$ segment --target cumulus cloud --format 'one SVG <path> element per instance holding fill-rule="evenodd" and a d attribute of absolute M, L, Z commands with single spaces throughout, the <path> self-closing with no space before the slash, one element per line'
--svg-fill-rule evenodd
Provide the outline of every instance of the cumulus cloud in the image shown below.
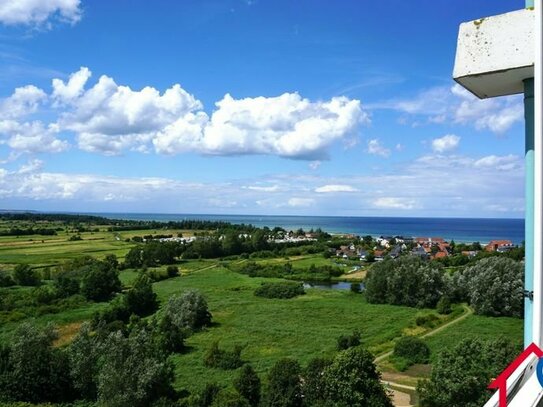
<path fill-rule="evenodd" d="M 0 3 L 0 23 L 7 25 L 15 25 L 50 26 L 52 20 L 56 20 L 73 24 L 79 21 L 81 16 L 80 0 L 2 0 Z"/>
<path fill-rule="evenodd" d="M 378 139 L 373 139 L 368 141 L 367 148 L 367 152 L 370 154 L 374 155 L 378 155 L 386 158 L 390 156 L 390 149 L 383 147 Z"/>
<path fill-rule="evenodd" d="M 451 134 L 432 140 L 432 148 L 434 152 L 438 153 L 442 153 L 453 150 L 458 146 L 460 141 L 460 137 L 452 134 Z"/>
<path fill-rule="evenodd" d="M 504 171 L 517 170 L 523 168 L 523 160 L 519 156 L 510 154 L 511 155 L 502 156 L 490 155 L 479 159 L 473 164 L 477 168 L 489 168 L 494 169 L 500 171 Z"/>
<path fill-rule="evenodd" d="M 449 123 L 474 126 L 477 130 L 489 130 L 498 134 L 504 133 L 511 128 L 514 124 L 523 120 L 523 111 L 522 98 L 518 95 L 480 100 L 456 83 L 451 87 L 442 86 L 424 90 L 410 99 L 392 100 L 374 104 L 370 107 L 378 109 L 393 109 L 415 118 L 415 121 L 410 121 L 404 116 L 401 121 L 405 124 L 410 123 L 414 126 L 420 124 L 420 116 L 426 117 L 427 122 L 440 124 Z"/>
<path fill-rule="evenodd" d="M 40 105 L 46 102 L 49 116 L 51 111 L 56 113 L 56 119 L 42 126 L 75 135 L 79 149 L 109 155 L 119 154 L 129 150 L 173 155 L 185 152 L 193 152 L 210 155 L 261 154 L 316 161 L 327 158 L 331 146 L 336 142 L 348 140 L 355 136 L 360 125 L 369 122 L 368 114 L 363 110 L 359 101 L 340 96 L 323 101 L 312 101 L 294 93 L 286 93 L 276 97 L 260 97 L 237 99 L 228 94 L 216 103 L 216 109 L 209 116 L 203 109 L 203 103 L 176 83 L 163 92 L 149 86 L 136 91 L 127 86 L 117 84 L 113 78 L 103 75 L 94 84 L 88 85 L 92 74 L 88 68 L 83 67 L 65 79 L 53 79 L 51 95 L 47 95 L 41 90 L 32 86 L 16 89 L 13 95 L 0 102 L 0 112 L 9 112 L 6 118 L 18 119 L 24 114 L 37 111 Z M 18 123 L 21 130 L 28 123 Z"/>
<path fill-rule="evenodd" d="M 369 121 L 368 117 L 361 109 L 359 101 L 341 97 L 334 98 L 326 102 L 312 102 L 295 93 L 286 93 L 277 97 L 263 97 L 236 99 L 228 94 L 220 101 L 215 104 L 217 108 L 199 136 L 193 131 L 187 131 L 185 121 L 168 127 L 164 132 L 159 133 L 153 142 L 157 151 L 169 153 L 181 152 L 189 150 L 198 150 L 208 154 L 226 155 L 249 154 L 271 154 L 283 157 L 314 160 L 320 158 L 326 158 L 327 154 L 326 150 L 332 143 L 351 134 L 360 123 Z"/>
<path fill-rule="evenodd" d="M 37 153 L 42 152 L 57 153 L 66 150 L 69 146 L 68 142 L 57 138 L 58 129 L 53 123 L 47 127 L 39 121 L 20 123 L 16 121 L 8 120 L 0 121 L 0 136 L 4 136 L 4 140 L 0 139 L 0 143 L 8 145 L 12 149 L 16 151 L 30 153 Z"/>
<path fill-rule="evenodd" d="M 277 185 L 272 185 L 274 186 L 248 186 L 244 187 L 244 188 L 255 191 L 268 192 L 275 192 L 279 190 L 281 188 Z"/>
<path fill-rule="evenodd" d="M 336 184 L 332 184 L 330 185 L 326 185 L 319 187 L 315 189 L 315 192 L 320 193 L 327 193 L 346 192 L 355 192 L 358 190 L 357 189 L 349 185 Z"/>

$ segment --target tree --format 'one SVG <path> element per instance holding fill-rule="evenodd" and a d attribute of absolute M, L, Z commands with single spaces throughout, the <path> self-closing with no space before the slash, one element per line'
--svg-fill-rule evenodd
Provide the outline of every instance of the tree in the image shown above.
<path fill-rule="evenodd" d="M 449 314 L 452 312 L 452 308 L 450 298 L 446 295 L 441 297 L 436 306 L 436 309 L 438 313 L 444 315 Z"/>
<path fill-rule="evenodd" d="M 168 314 L 164 314 L 160 319 L 157 328 L 159 333 L 158 338 L 159 345 L 165 352 L 172 353 L 177 353 L 183 351 L 185 347 L 184 341 L 187 335 L 184 329 L 180 328 L 174 324 L 171 318 Z"/>
<path fill-rule="evenodd" d="M 40 280 L 38 275 L 36 271 L 31 268 L 28 264 L 19 264 L 15 266 L 13 273 L 13 279 L 16 284 L 23 286 L 36 286 L 40 284 Z"/>
<path fill-rule="evenodd" d="M 127 406 L 140 407 L 148 406 L 152 401 L 172 394 L 173 368 L 166 355 L 155 347 L 151 333 L 144 329 L 135 329 L 127 338 L 119 331 L 110 333 L 105 341 L 102 355 L 99 360 L 100 370 L 98 374 L 98 403 L 112 407 L 123 407 Z"/>
<path fill-rule="evenodd" d="M 210 325 L 212 316 L 208 309 L 208 306 L 206 300 L 200 292 L 196 290 L 190 290 L 178 295 L 174 295 L 170 297 L 164 311 L 171 319 L 174 324 L 180 328 L 188 328 L 192 330 L 196 330 Z"/>
<path fill-rule="evenodd" d="M 221 390 L 215 397 L 210 407 L 250 407 L 249 402 L 240 394 L 230 390 Z"/>
<path fill-rule="evenodd" d="M 325 400 L 325 395 L 324 391 L 325 387 L 325 380 L 324 373 L 333 361 L 322 358 L 315 358 L 310 360 L 303 373 L 303 383 L 304 405 L 310 406 L 321 405 Z"/>
<path fill-rule="evenodd" d="M 57 292 L 59 297 L 69 297 L 73 295 L 78 294 L 80 290 L 80 285 L 79 281 L 75 278 L 70 277 L 65 274 L 61 274 L 56 278 L 54 282 L 54 286 Z"/>
<path fill-rule="evenodd" d="M 117 270 L 110 268 L 95 265 L 93 266 L 86 266 L 84 269 L 84 274 L 82 279 L 81 290 L 82 293 L 87 299 L 97 301 L 105 301 L 111 298 L 114 293 L 121 291 L 121 283 L 119 279 Z"/>
<path fill-rule="evenodd" d="M 516 356 L 521 348 L 502 338 L 496 340 L 486 341 L 475 339 L 465 339 L 451 349 L 444 349 L 438 356 L 437 360 L 433 365 L 431 376 L 429 380 L 420 381 L 417 389 L 420 395 L 420 407 L 478 407 L 484 404 L 493 393 L 487 387 L 491 380 L 499 375 Z"/>
<path fill-rule="evenodd" d="M 392 407 L 393 405 L 390 400 L 380 382 L 380 375 L 373 362 L 374 358 L 372 354 L 364 349 L 357 347 L 339 353 L 334 359 L 331 365 L 324 371 L 324 379 L 325 387 L 324 392 L 325 398 L 328 402 L 337 403 L 335 405 L 355 406 L 364 407 Z"/>
<path fill-rule="evenodd" d="M 404 361 L 403 366 L 407 367 L 419 363 L 421 364 L 428 363 L 430 355 L 430 348 L 420 339 L 413 336 L 404 336 L 397 341 L 394 348 L 393 355 L 394 359 L 401 359 Z"/>
<path fill-rule="evenodd" d="M 170 278 L 175 277 L 180 275 L 178 266 L 170 265 L 167 268 L 167 276 Z"/>
<path fill-rule="evenodd" d="M 251 407 L 257 407 L 259 404 L 261 396 L 261 383 L 260 379 L 250 364 L 245 364 L 242 368 L 239 374 L 235 380 L 233 384 L 238 393 L 246 399 Z"/>
<path fill-rule="evenodd" d="M 42 329 L 28 323 L 23 323 L 17 329 L 9 347 L 0 351 L 0 398 L 16 401 L 25 401 L 34 403 L 43 402 L 56 402 L 69 401 L 73 396 L 73 389 L 69 374 L 66 355 L 62 350 L 53 347 L 53 342 L 56 338 L 56 331 L 50 325 Z"/>
<path fill-rule="evenodd" d="M 353 331 L 351 335 L 341 335 L 338 337 L 336 346 L 337 350 L 342 351 L 340 350 L 345 350 L 352 347 L 359 346 L 361 343 L 361 336 L 360 331 L 356 330 L 354 331 Z"/>
<path fill-rule="evenodd" d="M 143 264 L 142 254 L 142 250 L 141 246 L 137 246 L 133 248 L 129 250 L 129 251 L 125 256 L 125 262 L 124 260 L 125 267 L 130 268 L 138 268 L 142 266 Z"/>
<path fill-rule="evenodd" d="M 127 308 L 133 313 L 140 316 L 144 316 L 152 314 L 157 310 L 159 305 L 156 293 L 154 293 L 151 279 L 143 273 L 140 273 L 136 279 L 133 286 L 126 294 L 124 298 Z"/>
<path fill-rule="evenodd" d="M 268 386 L 263 403 L 264 407 L 298 407 L 302 406 L 301 376 L 301 368 L 297 361 L 286 358 L 277 361 L 268 374 Z"/>
<path fill-rule="evenodd" d="M 403 305 L 415 307 L 435 307 L 446 288 L 443 273 L 439 267 L 424 261 L 417 257 L 407 256 L 396 259 L 386 260 L 376 264 L 369 270 L 365 282 L 365 291 L 368 301 L 372 303 L 386 303 L 396 305 Z"/>
<path fill-rule="evenodd" d="M 356 293 L 354 294 L 359 294 L 361 291 L 361 287 L 360 283 L 353 283 L 355 282 L 351 283 L 350 288 L 351 292 Z"/>

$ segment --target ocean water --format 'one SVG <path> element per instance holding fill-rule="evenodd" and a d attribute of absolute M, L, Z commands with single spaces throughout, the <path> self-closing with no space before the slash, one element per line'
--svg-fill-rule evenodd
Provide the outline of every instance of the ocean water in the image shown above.
<path fill-rule="evenodd" d="M 279 216 L 245 215 L 160 214 L 128 213 L 100 213 L 94 214 L 110 218 L 134 220 L 176 221 L 188 219 L 223 221 L 238 224 L 243 223 L 261 227 L 267 226 L 271 228 L 278 226 L 290 230 L 295 230 L 299 228 L 306 230 L 319 228 L 330 233 L 351 233 L 359 235 L 421 237 L 441 237 L 458 242 L 477 242 L 485 243 L 495 239 L 506 239 L 520 245 L 524 239 L 524 219 L 429 218 L 385 217 L 344 217 L 322 216 Z"/>

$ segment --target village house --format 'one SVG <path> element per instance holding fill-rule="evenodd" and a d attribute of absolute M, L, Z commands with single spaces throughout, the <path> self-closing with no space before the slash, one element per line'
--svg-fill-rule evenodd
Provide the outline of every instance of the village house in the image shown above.
<path fill-rule="evenodd" d="M 485 246 L 485 251 L 490 252 L 504 252 L 512 249 L 516 247 L 515 246 L 510 240 L 493 240 L 489 242 L 489 244 Z"/>

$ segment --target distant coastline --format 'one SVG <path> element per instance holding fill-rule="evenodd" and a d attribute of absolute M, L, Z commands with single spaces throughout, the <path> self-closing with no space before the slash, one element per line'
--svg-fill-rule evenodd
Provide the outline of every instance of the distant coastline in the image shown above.
<path fill-rule="evenodd" d="M 307 231 L 319 228 L 329 233 L 349 234 L 378 236 L 433 237 L 441 237 L 449 241 L 454 240 L 458 242 L 479 242 L 483 244 L 495 239 L 505 239 L 510 240 L 515 244 L 521 244 L 524 239 L 524 219 L 458 218 L 419 218 L 397 217 L 353 217 L 331 216 L 293 216 L 259 215 L 176 214 L 130 213 L 117 213 L 99 212 L 93 213 L 79 212 L 85 214 L 102 216 L 107 218 L 133 220 L 175 221 L 187 219 L 222 221 L 238 224 L 242 223 L 249 224 L 259 227 L 282 227 L 288 230 L 295 230 L 301 228 Z"/>

